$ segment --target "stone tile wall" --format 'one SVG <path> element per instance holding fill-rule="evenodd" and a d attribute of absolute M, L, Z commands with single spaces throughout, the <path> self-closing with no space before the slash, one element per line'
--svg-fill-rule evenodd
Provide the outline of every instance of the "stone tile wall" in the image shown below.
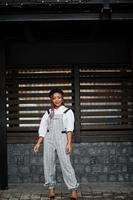
<path fill-rule="evenodd" d="M 83 183 L 94 182 L 104 182 L 102 181 L 111 182 L 128 182 L 133 181 L 133 142 L 92 142 L 91 143 L 87 143 L 73 144 L 73 152 L 71 158 L 73 167 L 75 168 L 76 175 L 79 182 Z M 39 153 L 35 154 L 33 150 L 34 144 L 8 144 L 8 165 L 9 183 L 25 183 L 23 182 L 32 183 L 44 183 L 43 166 L 43 144 Z M 58 183 L 62 182 L 62 175 L 60 167 L 58 157 L 57 159 L 57 163 L 56 178 Z"/>

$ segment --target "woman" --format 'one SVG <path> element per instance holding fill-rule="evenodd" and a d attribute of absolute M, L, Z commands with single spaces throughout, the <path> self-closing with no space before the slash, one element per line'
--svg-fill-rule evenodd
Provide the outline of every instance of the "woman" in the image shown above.
<path fill-rule="evenodd" d="M 56 183 L 55 176 L 55 152 L 58 152 L 57 153 L 61 167 L 62 172 L 64 181 L 68 189 L 71 190 L 71 199 L 77 199 L 77 189 L 79 184 L 77 182 L 75 175 L 75 173 L 70 161 L 70 155 L 72 151 L 72 137 L 74 126 L 74 118 L 73 111 L 70 109 L 64 106 L 63 92 L 60 88 L 56 87 L 50 91 L 49 95 L 51 102 L 51 109 L 45 112 L 45 113 L 42 118 L 39 129 L 39 138 L 36 145 L 34 147 L 34 151 L 38 153 L 40 146 L 43 141 L 44 145 L 44 166 L 45 184 L 48 185 L 49 190 L 48 195 L 48 197 L 53 198 L 55 197 L 55 187 Z"/>

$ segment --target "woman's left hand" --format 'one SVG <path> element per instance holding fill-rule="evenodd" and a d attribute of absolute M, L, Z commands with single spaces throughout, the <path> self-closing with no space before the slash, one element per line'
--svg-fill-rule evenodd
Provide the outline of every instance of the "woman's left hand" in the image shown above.
<path fill-rule="evenodd" d="M 72 144 L 67 144 L 66 147 L 66 152 L 67 154 L 71 154 L 72 150 Z"/>

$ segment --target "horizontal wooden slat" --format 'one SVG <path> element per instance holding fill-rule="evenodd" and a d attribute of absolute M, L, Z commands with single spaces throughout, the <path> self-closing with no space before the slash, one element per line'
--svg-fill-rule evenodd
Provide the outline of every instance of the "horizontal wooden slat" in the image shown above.
<path fill-rule="evenodd" d="M 84 86 L 84 83 L 80 83 L 80 90 L 103 90 L 107 91 L 114 90 L 123 90 L 123 88 L 124 86 L 124 89 L 129 90 L 132 88 L 132 84 L 129 82 L 130 83 L 125 82 L 127 83 L 123 85 L 121 84 L 122 85 L 113 84 L 115 85 L 111 84 L 113 85 L 109 84 L 111 85 L 105 84 L 98 85 L 92 84 L 87 84 L 89 85 L 85 84 Z"/>
<path fill-rule="evenodd" d="M 7 127 L 7 132 L 24 132 L 22 133 L 27 132 L 29 133 L 30 132 L 37 132 L 38 131 L 38 127 Z"/>
<path fill-rule="evenodd" d="M 123 118 L 125 117 L 121 118 L 116 117 L 118 118 L 114 117 L 116 118 L 111 117 L 113 118 L 109 117 L 111 118 L 105 118 L 107 117 L 103 118 L 104 117 L 100 118 L 94 117 L 96 118 L 81 118 L 80 122 L 81 120 L 81 123 L 96 123 L 94 124 L 101 123 L 103 124 L 108 123 L 114 123 L 112 122 L 116 123 L 121 122 L 119 123 L 126 122 L 131 122 L 132 120 L 132 118 L 127 117 L 129 118 Z"/>
<path fill-rule="evenodd" d="M 45 93 L 41 92 L 42 93 L 32 93 L 34 92 L 27 93 L 26 91 L 22 93 L 19 91 L 19 93 L 15 92 L 10 94 L 5 95 L 9 98 L 17 98 L 24 97 L 26 99 L 28 97 L 32 97 L 30 98 L 36 97 L 40 97 L 38 99 L 41 97 L 46 98 L 46 96 L 49 100 L 48 96 L 49 94 L 49 92 Z M 70 92 L 64 92 L 64 98 L 68 98 L 66 97 L 71 98 L 69 97 L 74 96 L 74 93 L 72 93 L 71 89 Z"/>
<path fill-rule="evenodd" d="M 114 135 L 119 134 L 119 135 L 132 134 L 132 130 L 117 130 L 117 132 L 113 130 L 114 131 L 108 130 L 109 131 L 105 130 L 101 132 L 102 131 L 97 131 L 93 130 L 91 131 L 82 131 L 82 136 L 93 136 L 95 135 L 100 136 L 101 134 L 106 136 L 110 134 Z M 38 133 L 36 132 L 31 133 L 27 132 L 21 132 L 17 133 L 17 135 L 18 138 L 23 137 L 38 137 Z M 16 134 L 12 133 L 14 132 L 9 132 L 8 135 L 8 137 L 15 137 L 16 135 Z"/>
<path fill-rule="evenodd" d="M 71 71 L 67 71 L 63 70 L 65 71 L 61 71 L 57 70 L 59 71 L 48 71 L 50 72 L 44 71 L 39 71 L 41 72 L 37 71 L 39 72 L 32 71 L 34 72 L 30 71 L 25 71 L 24 73 L 19 71 L 15 73 L 17 74 L 16 80 L 20 79 L 23 78 L 21 79 L 27 78 L 25 79 L 29 78 L 33 79 L 37 78 L 41 79 L 39 78 L 51 78 L 55 77 L 58 78 L 62 78 L 62 77 L 66 78 L 70 77 L 69 78 L 73 76 L 72 72 Z M 7 74 L 6 78 L 9 79 L 10 79 L 14 78 L 12 74 L 11 72 L 11 74 Z"/>
<path fill-rule="evenodd" d="M 80 77 L 80 82 L 83 83 L 81 82 L 86 82 L 89 83 L 87 82 L 92 83 L 111 83 L 109 84 L 114 83 L 122 83 L 123 81 L 123 84 L 126 80 L 128 82 L 130 78 L 131 80 L 131 75 L 130 77 L 115 77 L 117 78 L 109 77 L 103 77 L 105 78 L 101 77 Z"/>
<path fill-rule="evenodd" d="M 14 144 L 31 144 L 29 143 L 34 144 L 37 142 L 37 137 L 34 136 L 33 138 L 33 136 L 31 137 L 22 136 L 17 138 L 18 137 L 13 136 L 15 137 L 8 137 L 8 144 L 11 144 L 9 143 Z M 33 151 L 34 153 L 34 150 Z"/>
<path fill-rule="evenodd" d="M 87 132 L 97 130 L 99 132 L 103 130 L 106 131 L 104 130 L 108 131 L 107 130 L 109 131 L 114 130 L 112 131 L 116 130 L 116 131 L 120 130 L 122 131 L 127 130 L 127 132 L 130 131 L 132 132 L 133 128 L 133 125 L 130 125 L 124 124 L 122 125 L 104 125 L 106 126 L 102 125 L 95 125 L 81 126 L 81 132 Z M 7 133 L 10 134 L 12 133 L 13 134 L 17 136 L 18 136 L 19 133 L 21 133 L 25 135 L 29 134 L 30 133 L 38 133 L 38 130 L 39 126 L 37 127 L 7 127 Z"/>
<path fill-rule="evenodd" d="M 20 124 L 26 124 L 24 125 L 29 124 L 39 124 L 40 122 L 40 120 L 35 119 L 37 120 L 31 118 L 30 120 L 10 120 L 8 121 L 7 119 L 7 124 L 15 125 Z"/>
<path fill-rule="evenodd" d="M 110 130 L 106 131 L 108 130 L 103 130 L 105 131 L 100 132 L 102 131 L 82 131 L 82 136 L 89 136 L 93 135 L 91 136 L 97 135 L 97 136 L 101 135 L 102 132 L 102 135 L 106 135 L 105 136 L 110 134 L 114 135 L 118 134 L 116 135 L 123 135 L 132 134 L 132 130 L 117 130 L 117 132 L 113 130 L 114 131 Z"/>
<path fill-rule="evenodd" d="M 131 69 L 131 65 L 127 64 L 100 64 L 102 63 L 94 64 L 92 62 L 92 64 L 88 66 L 86 63 L 86 65 L 78 66 L 80 67 L 80 71 L 87 70 L 91 70 L 92 69 L 93 70 L 95 69 L 100 70 L 98 69 L 102 70 L 100 69 L 105 70 L 109 70 L 107 69 L 112 70 L 120 70 L 118 69 L 124 70 Z"/>
<path fill-rule="evenodd" d="M 87 71 L 83 72 L 80 72 L 80 77 L 85 77 L 92 78 L 90 77 L 97 78 L 101 78 L 99 77 L 104 78 L 113 78 L 113 79 L 117 78 L 121 78 L 122 77 L 127 78 L 131 77 L 131 72 L 120 71 L 116 72 L 118 71 L 111 72 L 107 72 L 106 70 L 105 72 L 99 71 L 101 72 L 93 71 L 85 72 Z"/>
<path fill-rule="evenodd" d="M 25 91 L 45 91 L 49 92 L 51 89 L 52 85 L 50 86 L 43 85 L 43 84 L 39 86 L 36 84 L 35 83 L 33 87 L 32 84 L 30 87 L 29 84 L 25 84 L 24 86 L 20 86 L 20 84 L 18 87 L 19 91 L 22 91 L 20 92 Z M 73 88 L 73 86 L 68 83 L 67 85 L 63 86 L 61 84 L 60 88 L 61 87 L 63 91 L 68 90 L 72 90 Z M 7 85 L 7 88 L 8 92 L 15 92 L 16 88 L 14 85 Z"/>
<path fill-rule="evenodd" d="M 111 124 L 113 125 L 109 124 L 104 124 L 106 125 L 102 124 L 97 124 L 99 125 L 95 124 L 96 125 L 92 124 L 94 125 L 88 124 L 90 125 L 85 125 L 81 124 L 81 131 L 86 130 L 100 130 L 98 131 L 103 130 L 115 130 L 119 129 L 122 130 L 129 129 L 133 129 L 133 125 L 124 124 L 118 125 L 117 125 Z"/>
<path fill-rule="evenodd" d="M 38 132 L 18 132 L 17 135 L 18 139 L 20 137 L 33 137 L 38 136 Z M 16 133 L 12 132 L 8 132 L 8 137 L 12 137 L 16 136 Z"/>
<path fill-rule="evenodd" d="M 127 91 L 123 92 L 125 91 L 118 92 L 120 91 L 111 91 L 107 92 L 109 91 L 104 92 L 100 92 L 99 90 L 99 92 L 94 90 L 95 91 L 89 92 L 80 92 L 80 95 L 83 96 L 87 97 L 88 96 L 111 96 L 115 98 L 118 96 L 118 97 L 122 97 L 125 96 L 125 92 L 127 95 L 128 96 L 132 96 L 131 91 Z"/>
<path fill-rule="evenodd" d="M 113 136 L 112 136 L 111 132 L 110 134 L 103 134 L 105 135 L 101 134 L 104 132 L 99 132 L 102 133 L 98 135 L 94 135 L 82 136 L 82 132 L 81 131 L 80 142 L 81 142 L 85 143 L 89 141 L 90 142 L 95 142 L 97 141 L 102 142 L 117 141 L 115 142 L 128 141 L 126 142 L 131 141 L 129 142 L 133 141 L 133 135 L 128 133 L 126 134 L 117 134 L 117 130 Z M 8 137 L 8 141 L 9 145 L 11 143 L 17 144 L 15 143 L 20 144 L 25 144 L 29 143 L 34 144 L 37 142 L 37 136 L 31 137 L 27 137 L 21 136 L 23 137 L 16 138 L 16 136 Z M 73 142 L 75 142 L 74 138 L 73 137 Z"/>
<path fill-rule="evenodd" d="M 80 137 L 80 142 L 85 143 L 89 141 L 90 142 L 97 142 L 95 141 L 100 142 L 109 142 L 109 141 L 113 142 L 111 141 L 116 142 L 121 142 L 126 141 L 124 142 L 128 141 L 126 142 L 131 141 L 129 142 L 133 141 L 133 136 L 132 134 L 128 134 L 128 137 L 127 134 L 123 135 L 119 134 L 118 136 L 116 131 L 116 134 L 112 136 L 111 132 L 109 136 L 109 134 L 107 135 L 102 135 L 102 132 L 101 135 L 97 136 L 98 135 L 90 136 L 82 136 L 82 133 Z"/>
<path fill-rule="evenodd" d="M 88 127 L 92 125 L 97 126 L 98 126 L 100 130 L 101 126 L 107 126 L 112 124 L 112 125 L 116 126 L 116 124 L 120 124 L 121 127 L 123 126 L 122 124 L 130 124 L 128 123 L 133 124 L 131 116 L 130 118 L 128 117 L 126 117 L 121 118 L 115 118 L 117 119 L 113 118 L 109 118 L 111 119 L 104 118 L 100 119 L 100 118 L 95 119 L 93 118 L 85 119 L 81 119 L 81 127 L 83 126 L 87 126 L 88 123 Z M 18 124 L 25 126 L 29 125 L 30 126 L 34 124 L 40 124 L 41 117 L 38 119 L 33 118 L 31 117 L 30 119 L 22 118 L 18 120 L 19 119 L 11 118 L 9 122 L 9 120 L 7 120 L 7 124 L 14 125 L 14 126 L 18 126 Z"/>
<path fill-rule="evenodd" d="M 41 109 L 41 111 L 45 110 L 43 111 L 47 110 L 50 105 L 49 106 L 45 104 L 43 105 L 41 105 L 37 104 L 36 106 L 30 105 L 21 107 L 15 106 L 7 107 L 7 111 L 17 112 L 20 111 L 40 111 Z M 65 104 L 67 107 L 67 103 L 68 103 L 70 102 L 66 102 Z M 71 105 L 68 106 L 72 108 L 74 107 L 71 107 Z"/>
<path fill-rule="evenodd" d="M 23 71 L 27 71 L 28 68 L 28 70 L 41 71 L 45 69 L 46 71 L 50 71 L 63 70 L 70 70 L 75 66 L 71 65 L 55 65 L 57 64 L 52 65 L 48 64 L 50 65 L 41 66 L 43 65 L 27 65 L 29 66 L 25 65 L 21 65 L 17 66 L 13 65 L 7 65 L 7 69 L 9 72 L 17 69 Z M 120 66 L 119 67 L 123 68 L 127 68 L 129 66 L 127 65 L 119 65 Z M 118 67 L 118 64 L 117 66 L 115 67 Z"/>
<path fill-rule="evenodd" d="M 117 116 L 122 115 L 120 116 L 125 115 L 127 116 L 128 115 L 133 115 L 132 111 L 95 111 L 97 112 L 91 111 L 87 111 L 79 113 L 82 115 L 80 116 Z"/>
<path fill-rule="evenodd" d="M 71 77 L 66 78 L 62 77 L 61 78 L 53 77 L 51 78 L 53 79 L 47 78 L 36 78 L 38 79 L 32 78 L 26 78 L 28 79 L 24 78 L 23 79 L 21 78 L 17 80 L 17 83 L 22 84 L 26 83 L 26 84 L 30 83 L 31 84 L 40 83 L 44 84 L 42 83 L 49 83 L 47 84 L 52 83 L 69 83 L 71 79 Z M 11 84 L 12 83 L 12 79 L 8 79 L 8 83 Z"/>
<path fill-rule="evenodd" d="M 37 73 L 33 74 L 29 73 L 23 74 L 19 74 L 18 73 L 17 80 L 22 79 L 28 79 L 26 78 L 31 79 L 37 79 L 35 78 L 39 79 L 43 79 L 41 78 L 46 79 L 48 79 L 53 78 L 51 79 L 55 78 L 53 79 L 58 78 L 60 79 L 61 77 L 61 80 L 63 76 L 64 78 L 65 79 L 73 77 L 71 76 L 73 75 L 69 72 L 70 73 L 64 72 L 65 73 L 57 72 L 59 73 L 52 72 L 54 73 Z"/>
<path fill-rule="evenodd" d="M 109 104 L 104 104 L 104 102 L 102 102 L 98 104 L 93 104 L 96 102 L 92 102 L 92 104 L 88 105 L 87 106 L 88 101 L 87 103 L 86 101 L 86 105 L 82 105 L 80 106 L 80 110 L 85 109 L 108 109 L 106 110 L 111 109 L 111 110 L 116 109 L 123 109 L 123 110 L 128 108 L 129 109 L 133 110 L 132 109 L 133 105 L 131 104 L 132 105 L 127 105 L 123 104 L 125 105 L 119 105 L 121 104 L 116 105 L 112 102 L 109 101 L 108 103 L 111 103 Z M 107 101 L 105 102 L 107 103 Z"/>
<path fill-rule="evenodd" d="M 95 98 L 97 97 L 93 98 L 95 97 L 88 98 L 84 99 L 86 98 L 83 99 L 83 97 L 80 102 L 85 104 L 86 102 L 86 104 L 92 102 L 93 103 L 97 103 L 98 102 L 102 104 L 103 103 L 110 103 L 108 102 L 112 103 L 112 105 L 116 103 L 121 103 L 121 104 L 126 101 L 122 98 L 124 97 L 118 97 L 120 98 L 116 97 L 116 98 L 112 96 L 111 97 L 105 96 L 107 97 L 103 97 Z M 125 97 L 125 99 L 128 99 L 127 103 L 130 102 L 132 102 L 132 96 L 128 97 Z"/>
<path fill-rule="evenodd" d="M 126 69 L 131 67 L 131 65 L 127 63 L 122 63 L 124 64 L 119 63 L 115 64 L 117 63 L 110 63 L 112 64 L 108 63 L 105 64 L 101 63 L 94 63 L 90 64 L 86 64 L 82 65 L 78 64 L 78 65 L 80 68 L 81 69 L 89 69 L 87 68 L 92 69 L 90 68 L 94 69 L 95 68 L 100 69 L 98 68 L 103 69 L 118 69 L 116 68 Z M 70 68 L 74 68 L 74 65 L 69 64 L 57 65 L 59 64 L 45 65 L 46 66 L 41 65 L 37 64 L 39 65 L 28 65 L 28 69 L 35 70 L 40 70 L 45 68 L 46 70 L 55 69 L 53 70 L 65 68 L 69 69 Z M 26 69 L 27 71 L 27 65 L 21 65 L 17 66 L 11 65 L 7 65 L 7 69 L 10 70 L 16 69 L 16 67 L 20 67 L 18 68 L 22 70 Z"/>
<path fill-rule="evenodd" d="M 40 113 L 23 113 L 19 114 L 15 113 L 16 114 L 9 114 L 11 113 L 7 114 L 7 117 L 11 119 L 16 118 L 26 118 L 31 117 L 31 118 L 35 117 L 39 117 L 39 118 L 43 116 L 41 115 L 43 115 L 45 111 L 43 113 L 43 111 Z"/>
<path fill-rule="evenodd" d="M 94 89 L 101 90 L 120 90 L 124 88 L 125 90 L 129 90 L 132 89 L 132 83 L 128 80 L 129 81 L 124 84 L 123 85 L 121 83 L 113 82 L 111 86 L 111 81 L 109 85 L 107 82 L 101 82 L 99 86 L 97 82 L 81 82 L 80 85 L 80 90 L 96 90 Z M 20 91 L 35 91 L 37 90 L 50 91 L 52 86 L 52 82 L 50 86 L 43 85 L 43 82 L 41 86 L 36 86 L 40 84 L 38 83 L 34 84 L 34 87 L 31 82 L 31 84 L 29 84 L 26 82 L 22 85 L 24 85 L 22 88 L 21 83 L 18 87 L 14 86 L 13 82 L 8 82 L 6 86 L 8 90 L 8 91 L 15 92 L 13 91 L 17 89 L 15 88 L 19 88 Z M 70 83 L 69 81 L 68 83 L 65 83 L 68 85 L 63 86 L 61 85 L 60 87 L 64 90 L 73 89 L 73 86 L 68 84 L 71 84 Z M 55 85 L 53 82 L 53 86 Z M 121 85 L 119 85 L 120 83 Z M 29 86 L 30 85 L 32 86 Z"/>
<path fill-rule="evenodd" d="M 32 104 L 36 104 L 36 105 L 49 103 L 50 100 L 41 100 L 39 99 L 35 100 L 30 99 L 26 100 L 10 100 L 6 102 L 11 105 L 20 104 L 28 104 L 26 105 L 30 104 L 28 105 Z M 66 103 L 74 101 L 71 99 L 66 99 L 65 101 Z"/>

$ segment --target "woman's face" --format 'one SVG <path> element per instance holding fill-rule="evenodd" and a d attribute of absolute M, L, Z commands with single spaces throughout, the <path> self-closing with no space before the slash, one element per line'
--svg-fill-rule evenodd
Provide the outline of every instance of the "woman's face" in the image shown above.
<path fill-rule="evenodd" d="M 62 94 L 58 93 L 54 93 L 51 98 L 51 100 L 53 104 L 54 107 L 56 108 L 60 107 L 63 103 L 63 98 Z"/>

